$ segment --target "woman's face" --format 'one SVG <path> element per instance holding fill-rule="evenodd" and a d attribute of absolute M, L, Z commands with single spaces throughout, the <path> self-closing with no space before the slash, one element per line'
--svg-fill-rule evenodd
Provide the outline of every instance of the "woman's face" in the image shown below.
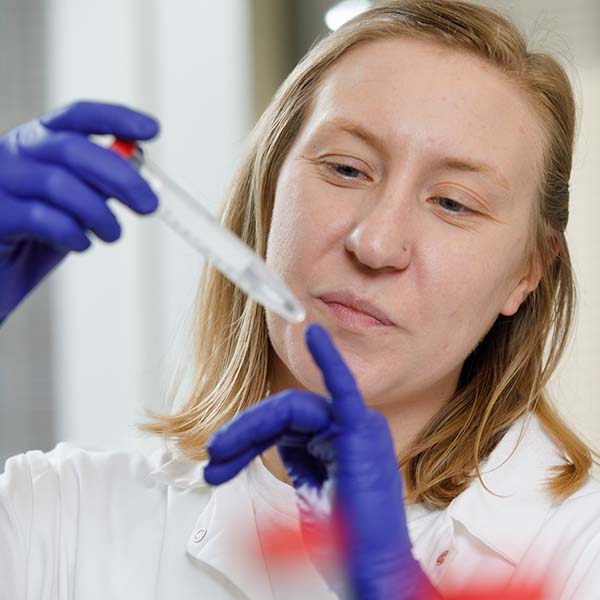
<path fill-rule="evenodd" d="M 296 387 L 324 393 L 320 374 L 305 347 L 304 332 L 307 322 L 319 322 L 328 328 L 369 404 L 381 406 L 389 403 L 447 399 L 454 391 L 463 362 L 501 313 L 512 316 L 538 281 L 524 263 L 529 217 L 535 196 L 541 134 L 525 98 L 493 68 L 475 58 L 426 42 L 396 39 L 376 41 L 349 53 L 327 72 L 309 113 L 282 167 L 278 180 L 266 262 L 283 277 L 308 311 L 305 324 L 291 324 L 267 310 L 269 336 L 275 352 L 272 375 L 273 389 Z M 388 318 L 390 325 L 342 306 L 350 295 L 371 303 Z"/>

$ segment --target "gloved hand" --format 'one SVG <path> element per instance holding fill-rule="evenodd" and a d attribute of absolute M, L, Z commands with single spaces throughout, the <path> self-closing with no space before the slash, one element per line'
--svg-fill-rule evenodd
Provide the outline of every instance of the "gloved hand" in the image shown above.
<path fill-rule="evenodd" d="M 127 140 L 151 139 L 158 133 L 158 123 L 152 118 L 122 106 L 88 102 L 79 102 L 15 128 L 0 138 L 0 323 L 37 284 L 71 251 L 82 252 L 91 245 L 85 229 L 92 230 L 102 241 L 113 242 L 120 237 L 121 227 L 105 203 L 110 196 L 119 199 L 136 212 L 144 214 L 154 211 L 159 203 L 156 196 L 144 179 L 124 160 L 109 150 L 88 141 L 87 134 L 111 134 Z"/>
<path fill-rule="evenodd" d="M 231 479 L 254 458 L 275 443 L 289 477 L 296 490 L 302 525 L 313 526 L 316 512 L 320 512 L 328 486 L 332 491 L 334 531 L 342 530 L 342 559 L 351 596 L 363 600 L 397 600 L 439 597 L 413 557 L 405 519 L 402 482 L 387 421 L 382 414 L 366 407 L 352 375 L 324 329 L 312 324 L 306 331 L 306 343 L 323 376 L 330 398 L 299 390 L 287 390 L 270 397 L 239 415 L 214 434 L 207 445 L 210 459 L 203 473 L 207 482 L 216 485 Z"/>

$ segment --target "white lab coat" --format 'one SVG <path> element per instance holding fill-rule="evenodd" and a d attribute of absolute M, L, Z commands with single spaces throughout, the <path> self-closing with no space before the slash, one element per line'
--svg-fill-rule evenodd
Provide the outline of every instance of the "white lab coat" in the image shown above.
<path fill-rule="evenodd" d="M 149 456 L 125 452 L 91 452 L 60 443 L 51 453 L 33 451 L 9 459 L 0 481 L 0 596 L 2 600 L 86 599 L 129 599 L 228 600 L 244 598 L 288 600 L 279 590 L 273 597 L 270 580 L 262 562 L 255 515 L 267 510 L 265 503 L 257 513 L 255 486 L 263 487 L 262 499 L 270 499 L 289 515 L 295 510 L 293 489 L 272 477 L 258 458 L 233 480 L 216 488 L 207 485 L 202 478 L 203 464 L 189 462 L 164 449 Z M 600 483 L 591 479 L 582 490 L 561 504 L 554 504 L 542 489 L 548 467 L 561 461 L 554 446 L 535 419 L 514 424 L 482 467 L 487 486 L 502 498 L 490 494 L 476 480 L 444 510 L 431 511 L 420 505 L 408 507 L 407 513 L 414 554 L 435 586 L 443 592 L 482 576 L 504 580 L 543 574 L 554 586 L 549 598 L 588 600 L 600 597 Z M 305 596 L 315 600 L 333 597 L 315 569 L 305 577 Z M 526 432 L 512 455 L 523 425 Z"/>

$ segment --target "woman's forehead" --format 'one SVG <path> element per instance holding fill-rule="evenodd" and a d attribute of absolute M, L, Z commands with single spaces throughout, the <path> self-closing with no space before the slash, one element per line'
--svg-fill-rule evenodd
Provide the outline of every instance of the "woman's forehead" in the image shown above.
<path fill-rule="evenodd" d="M 444 48 L 433 43 L 407 39 L 391 39 L 372 42 L 349 52 L 330 68 L 320 85 L 304 128 L 303 137 L 329 134 L 334 135 L 337 129 L 368 138 L 394 155 L 414 149 L 429 150 L 433 155 L 459 158 L 490 167 L 505 184 L 510 180 L 530 179 L 537 172 L 541 133 L 535 115 L 526 97 L 503 74 L 476 57 Z"/>

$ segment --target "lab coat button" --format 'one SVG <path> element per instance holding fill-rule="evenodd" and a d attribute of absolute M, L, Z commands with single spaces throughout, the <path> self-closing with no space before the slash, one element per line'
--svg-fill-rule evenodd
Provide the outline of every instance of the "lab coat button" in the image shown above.
<path fill-rule="evenodd" d="M 437 557 L 436 562 L 436 566 L 439 566 L 443 564 L 448 554 L 448 550 L 446 550 L 443 552 Z"/>
<path fill-rule="evenodd" d="M 194 533 L 193 540 L 196 544 L 197 543 L 203 540 L 206 535 L 207 531 L 207 529 L 205 528 L 201 528 Z"/>

